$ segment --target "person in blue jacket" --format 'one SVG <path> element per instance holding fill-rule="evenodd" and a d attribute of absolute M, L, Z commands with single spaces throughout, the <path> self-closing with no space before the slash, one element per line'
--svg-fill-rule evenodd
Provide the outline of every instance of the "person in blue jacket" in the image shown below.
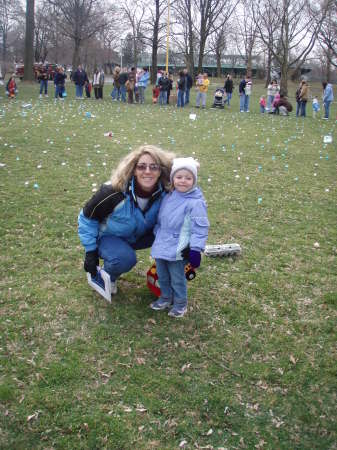
<path fill-rule="evenodd" d="M 138 84 L 139 96 L 139 103 L 142 104 L 144 103 L 145 99 L 145 90 L 149 82 L 150 75 L 147 67 L 144 67 L 142 71 L 139 76 Z"/>
<path fill-rule="evenodd" d="M 104 288 L 104 282 L 96 268 L 99 264 L 99 258 L 103 259 L 103 268 L 110 275 L 111 285 L 111 293 L 117 293 L 116 281 L 121 274 L 130 271 L 137 261 L 135 251 L 150 247 L 154 241 L 153 229 L 156 223 L 160 205 L 169 187 L 170 171 L 174 154 L 163 150 L 153 145 L 144 145 L 131 152 L 123 158 L 113 173 L 110 181 L 102 186 L 85 205 L 80 212 L 78 219 L 78 231 L 81 242 L 85 249 L 84 270 L 88 272 L 96 283 Z"/>
<path fill-rule="evenodd" d="M 185 266 L 188 261 L 194 269 L 199 267 L 201 260 L 201 252 L 204 251 L 208 233 L 209 224 L 206 204 L 202 192 L 197 186 L 197 170 L 200 164 L 192 158 L 174 158 L 170 179 L 174 190 L 165 197 L 160 208 L 157 225 L 154 230 L 155 240 L 152 247 L 151 254 L 155 259 L 161 294 L 158 300 L 151 304 L 152 309 L 157 310 L 170 309 L 168 315 L 172 317 L 183 317 L 187 310 L 187 286 L 185 274 Z"/>
<path fill-rule="evenodd" d="M 324 112 L 325 112 L 323 120 L 324 119 L 329 119 L 330 105 L 334 99 L 332 84 L 325 82 L 322 83 L 323 89 L 323 96 Z"/>

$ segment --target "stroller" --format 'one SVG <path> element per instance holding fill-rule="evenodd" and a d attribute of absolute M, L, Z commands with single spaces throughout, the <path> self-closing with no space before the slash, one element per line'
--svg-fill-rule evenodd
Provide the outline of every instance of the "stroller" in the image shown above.
<path fill-rule="evenodd" d="M 226 95 L 225 94 L 225 90 L 222 88 L 216 88 L 214 95 L 214 101 L 212 107 L 214 108 L 218 107 L 222 109 L 224 108 L 225 99 Z"/>

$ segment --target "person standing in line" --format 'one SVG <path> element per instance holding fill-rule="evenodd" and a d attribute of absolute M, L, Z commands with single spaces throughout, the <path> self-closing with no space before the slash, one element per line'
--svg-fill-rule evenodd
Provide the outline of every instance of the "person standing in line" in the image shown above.
<path fill-rule="evenodd" d="M 301 89 L 299 94 L 299 98 L 300 108 L 299 115 L 302 117 L 306 117 L 306 106 L 309 96 L 309 88 L 307 82 L 304 80 L 302 80 L 301 83 Z"/>
<path fill-rule="evenodd" d="M 13 73 L 11 77 L 9 79 L 6 86 L 6 93 L 8 96 L 8 98 L 12 99 L 16 97 L 17 91 L 17 87 L 15 79 L 15 74 Z"/>
<path fill-rule="evenodd" d="M 268 85 L 267 90 L 267 105 L 266 110 L 269 111 L 271 110 L 273 102 L 275 98 L 276 94 L 278 94 L 280 90 L 280 88 L 276 80 L 274 78 L 271 83 Z"/>
<path fill-rule="evenodd" d="M 39 71 L 38 78 L 40 85 L 39 97 L 42 98 L 43 90 L 44 92 L 44 96 L 47 97 L 48 97 L 48 74 L 46 65 L 43 65 L 41 69 Z"/>
<path fill-rule="evenodd" d="M 259 103 L 260 107 L 260 111 L 261 113 L 265 113 L 266 107 L 266 101 L 265 96 L 261 96 Z"/>
<path fill-rule="evenodd" d="M 72 76 L 72 80 L 73 80 L 75 84 L 76 94 L 76 99 L 83 99 L 83 89 L 87 79 L 88 79 L 86 72 L 83 69 L 81 65 L 79 65 L 77 70 L 76 71 Z"/>
<path fill-rule="evenodd" d="M 187 283 L 185 275 L 185 265 L 189 262 L 193 268 L 199 268 L 201 260 L 201 254 L 204 250 L 208 235 L 209 224 L 205 200 L 201 191 L 197 186 L 197 171 L 200 163 L 190 157 L 188 158 L 174 158 L 170 178 L 173 191 L 165 197 L 161 205 L 158 216 L 158 221 L 154 229 L 155 238 L 150 254 L 155 258 L 161 293 L 159 299 L 152 303 L 150 307 L 155 311 L 170 309 L 168 315 L 175 318 L 183 317 L 187 310 Z"/>
<path fill-rule="evenodd" d="M 188 72 L 187 68 L 184 69 L 184 73 L 186 80 L 186 86 L 184 103 L 185 105 L 189 104 L 190 94 L 190 89 L 191 89 L 193 85 L 193 81 L 192 77 Z"/>
<path fill-rule="evenodd" d="M 104 73 L 103 73 L 97 68 L 94 73 L 93 82 L 94 91 L 96 100 L 104 98 L 103 97 L 103 93 L 104 77 Z"/>
<path fill-rule="evenodd" d="M 196 108 L 199 108 L 201 103 L 203 110 L 206 106 L 206 100 L 209 83 L 208 75 L 209 74 L 205 73 L 203 74 L 199 74 L 196 84 L 197 88 L 196 104 Z"/>
<path fill-rule="evenodd" d="M 126 83 L 126 86 L 128 94 L 128 102 L 129 104 L 133 104 L 134 100 L 134 92 L 136 80 L 136 68 L 134 67 L 133 66 L 128 74 L 128 79 Z"/>
<path fill-rule="evenodd" d="M 177 81 L 177 87 L 178 91 L 177 98 L 177 107 L 181 107 L 183 108 L 185 103 L 184 102 L 185 98 L 186 84 L 186 78 L 183 70 L 179 72 L 179 77 Z"/>
<path fill-rule="evenodd" d="M 150 76 L 147 66 L 146 68 L 145 66 L 141 72 L 140 71 L 138 84 L 139 98 L 139 102 L 140 104 L 144 104 L 145 100 L 145 90 L 147 87 L 149 82 Z"/>
<path fill-rule="evenodd" d="M 171 92 L 173 88 L 173 74 L 171 73 L 170 72 L 168 77 L 169 79 L 169 87 L 167 93 L 167 104 L 169 104 L 169 100 Z"/>
<path fill-rule="evenodd" d="M 128 73 L 127 68 L 122 68 L 119 76 L 120 92 L 120 98 L 123 103 L 126 103 L 126 95 L 127 91 L 126 87 L 126 83 L 128 80 Z"/>
<path fill-rule="evenodd" d="M 333 89 L 331 84 L 324 81 L 322 84 L 323 90 L 323 99 L 322 97 L 324 108 L 324 115 L 323 119 L 327 120 L 328 119 L 329 119 L 330 106 L 333 100 L 334 100 Z"/>
<path fill-rule="evenodd" d="M 159 80 L 159 87 L 160 91 L 159 98 L 159 104 L 162 105 L 167 105 L 167 90 L 168 92 L 170 82 L 166 72 L 164 72 L 162 76 Z"/>
<path fill-rule="evenodd" d="M 58 98 L 63 99 L 65 96 L 65 80 L 67 77 L 62 66 L 61 66 L 57 68 L 54 78 L 55 92 L 55 102 Z"/>
<path fill-rule="evenodd" d="M 228 106 L 230 106 L 230 102 L 231 100 L 234 87 L 234 86 L 231 74 L 228 74 L 224 85 L 224 89 L 226 93 L 226 102 Z"/>

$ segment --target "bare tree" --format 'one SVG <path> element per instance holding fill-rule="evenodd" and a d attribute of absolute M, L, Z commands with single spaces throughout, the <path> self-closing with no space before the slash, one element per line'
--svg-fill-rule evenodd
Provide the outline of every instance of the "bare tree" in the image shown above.
<path fill-rule="evenodd" d="M 199 35 L 199 47 L 198 68 L 198 72 L 202 71 L 203 60 L 205 52 L 207 40 L 212 33 L 223 28 L 231 16 L 238 2 L 230 0 L 195 0 L 199 15 L 200 21 L 200 27 L 198 27 Z"/>
<path fill-rule="evenodd" d="M 326 14 L 321 26 L 319 29 L 318 38 L 319 43 L 324 53 L 324 56 L 326 60 L 326 73 L 327 81 L 330 81 L 331 75 L 331 66 L 337 67 L 337 4 L 336 0 L 329 0 L 326 5 Z M 320 7 L 324 8 L 324 4 Z"/>
<path fill-rule="evenodd" d="M 83 42 L 91 38 L 103 28 L 104 28 L 107 22 L 107 18 L 110 10 L 105 4 L 103 0 L 48 0 L 50 4 L 54 6 L 58 12 L 55 17 L 57 18 L 57 24 L 63 34 L 73 41 L 74 47 L 72 61 L 73 68 L 77 67 L 80 61 L 80 50 L 83 44 Z"/>
<path fill-rule="evenodd" d="M 226 38 L 228 35 L 224 27 L 223 27 L 214 32 L 210 39 L 209 47 L 212 53 L 214 53 L 216 57 L 217 69 L 217 77 L 220 78 L 221 76 L 221 62 L 226 45 L 227 45 Z"/>
<path fill-rule="evenodd" d="M 194 76 L 194 56 L 197 49 L 197 34 L 195 29 L 195 25 L 198 21 L 196 9 L 192 6 L 194 6 L 193 0 L 178 0 L 173 7 L 173 15 L 175 19 L 175 25 L 176 29 L 173 35 L 173 41 L 179 50 L 183 54 L 189 73 Z"/>
<path fill-rule="evenodd" d="M 33 59 L 34 55 L 33 56 L 34 34 L 34 16 L 35 0 L 26 0 L 26 22 L 25 43 L 24 66 L 25 66 L 24 75 L 24 81 L 34 81 L 33 65 L 34 61 Z"/>
<path fill-rule="evenodd" d="M 252 71 L 252 66 L 253 52 L 256 47 L 257 41 L 257 25 L 253 17 L 251 9 L 251 1 L 247 0 L 241 0 L 241 6 L 240 10 L 236 13 L 236 19 L 237 29 L 235 35 L 236 35 L 237 47 L 239 52 L 244 58 L 246 66 L 246 71 L 251 77 Z"/>
<path fill-rule="evenodd" d="M 266 0 L 263 4 L 257 1 L 253 3 L 253 16 L 261 40 L 270 51 L 273 57 L 279 66 L 281 74 L 281 81 L 280 86 L 283 92 L 287 93 L 287 85 L 288 75 L 291 68 L 295 70 L 302 65 L 314 46 L 318 32 L 324 17 L 324 9 L 318 11 L 312 3 L 308 0 Z M 265 32 L 265 24 L 264 20 L 263 9 L 267 5 L 278 24 L 277 34 L 272 46 Z M 313 10 L 317 11 L 313 15 Z M 317 20 L 313 20 L 316 15 Z"/>
<path fill-rule="evenodd" d="M 0 0 L 0 33 L 1 59 L 3 64 L 2 69 L 3 75 L 4 77 L 7 69 L 7 64 L 9 48 L 11 46 L 12 42 L 9 41 L 9 37 L 11 32 L 15 27 L 23 16 L 24 12 L 18 0 Z"/>
<path fill-rule="evenodd" d="M 124 14 L 126 27 L 127 25 L 130 30 L 129 36 L 130 35 L 132 40 L 133 56 L 133 63 L 134 67 L 137 67 L 137 63 L 142 49 L 144 44 L 144 21 L 146 10 L 146 5 L 142 2 L 138 1 L 126 0 L 122 7 Z"/>

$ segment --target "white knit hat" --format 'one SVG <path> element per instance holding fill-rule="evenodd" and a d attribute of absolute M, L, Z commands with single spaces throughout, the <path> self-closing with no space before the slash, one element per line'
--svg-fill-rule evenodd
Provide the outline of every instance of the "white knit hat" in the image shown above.
<path fill-rule="evenodd" d="M 170 176 L 171 183 L 172 183 L 174 175 L 178 170 L 185 169 L 192 173 L 192 174 L 194 178 L 193 188 L 196 186 L 197 182 L 197 172 L 200 165 L 198 161 L 191 157 L 187 157 L 183 158 L 177 158 L 173 159 L 173 163 Z"/>

